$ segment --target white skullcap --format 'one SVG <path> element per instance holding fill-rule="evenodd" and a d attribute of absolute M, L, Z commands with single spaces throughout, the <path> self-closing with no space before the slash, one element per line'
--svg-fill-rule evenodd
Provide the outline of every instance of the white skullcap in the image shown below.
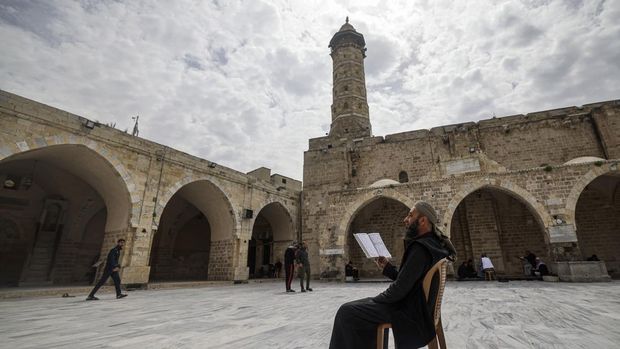
<path fill-rule="evenodd" d="M 427 218 L 433 225 L 437 225 L 438 219 L 437 214 L 434 208 L 428 203 L 424 201 L 419 201 L 415 203 L 414 207 L 419 213 Z"/>

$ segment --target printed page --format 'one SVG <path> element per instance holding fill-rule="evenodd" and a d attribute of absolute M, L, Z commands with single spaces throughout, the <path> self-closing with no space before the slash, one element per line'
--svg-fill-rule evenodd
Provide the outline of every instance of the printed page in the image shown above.
<path fill-rule="evenodd" d="M 354 236 L 367 258 L 370 258 L 379 257 L 379 255 L 367 233 L 356 233 L 358 234 L 354 234 Z"/>
<path fill-rule="evenodd" d="M 378 256 L 382 256 L 387 258 L 391 258 L 392 257 L 390 253 L 384 243 L 379 233 L 369 233 L 368 236 L 375 248 L 378 254 Z"/>

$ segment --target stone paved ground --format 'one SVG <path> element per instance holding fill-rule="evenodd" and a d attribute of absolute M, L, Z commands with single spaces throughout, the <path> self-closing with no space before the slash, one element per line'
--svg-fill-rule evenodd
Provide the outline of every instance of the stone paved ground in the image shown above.
<path fill-rule="evenodd" d="M 279 283 L 242 285 L 185 289 L 130 292 L 127 298 L 117 301 L 110 292 L 101 294 L 99 302 L 84 302 L 83 297 L 69 298 L 43 298 L 0 301 L 0 348 L 87 348 L 100 347 L 147 348 L 327 348 L 334 314 L 341 303 L 358 298 L 376 295 L 387 283 L 359 284 L 315 283 L 315 292 L 286 294 Z M 443 314 L 448 346 L 453 348 L 620 348 L 620 282 L 588 284 L 547 283 L 523 281 L 506 283 L 488 282 L 448 282 Z"/>

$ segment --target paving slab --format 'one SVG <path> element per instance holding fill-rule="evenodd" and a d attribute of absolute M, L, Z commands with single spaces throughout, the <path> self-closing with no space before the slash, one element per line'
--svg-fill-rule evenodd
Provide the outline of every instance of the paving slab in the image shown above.
<path fill-rule="evenodd" d="M 102 292 L 100 301 L 85 302 L 84 297 L 12 299 L 0 301 L 0 348 L 119 348 L 123 347 L 150 348 L 327 348 L 334 316 L 340 304 L 350 300 L 376 295 L 388 285 L 379 283 L 350 284 L 340 283 L 314 283 L 314 292 L 287 294 L 280 283 L 270 282 L 197 288 L 132 291 L 127 298 L 116 300 L 113 294 Z M 531 281 L 503 282 L 448 282 L 444 300 L 443 319 L 448 347 L 473 349 L 490 348 L 620 348 L 620 282 L 588 284 L 550 283 Z"/>

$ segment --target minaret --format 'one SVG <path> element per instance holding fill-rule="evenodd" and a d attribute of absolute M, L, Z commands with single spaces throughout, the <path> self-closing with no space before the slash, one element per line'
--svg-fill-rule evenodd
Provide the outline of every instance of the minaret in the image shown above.
<path fill-rule="evenodd" d="M 333 62 L 333 103 L 331 107 L 332 115 L 332 122 L 330 130 L 330 137 L 355 139 L 370 136 L 371 132 L 365 82 L 364 61 L 366 49 L 363 35 L 357 32 L 346 17 L 346 22 L 332 38 L 329 45 Z"/>

